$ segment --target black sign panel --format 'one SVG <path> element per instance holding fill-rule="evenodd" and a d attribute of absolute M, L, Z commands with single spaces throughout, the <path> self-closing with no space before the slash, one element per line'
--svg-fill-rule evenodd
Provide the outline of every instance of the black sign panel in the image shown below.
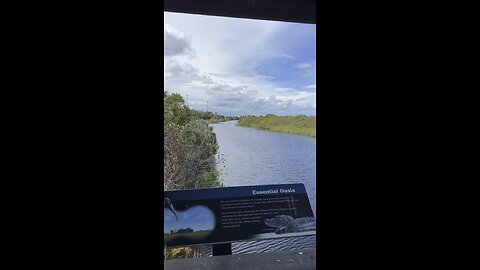
<path fill-rule="evenodd" d="M 303 184 L 290 184 L 286 185 L 272 185 L 193 190 L 171 191 L 165 192 L 164 207 L 164 241 L 169 247 L 203 244 L 213 244 L 252 240 L 267 239 L 291 236 L 310 235 L 315 234 L 316 225 L 313 213 Z"/>

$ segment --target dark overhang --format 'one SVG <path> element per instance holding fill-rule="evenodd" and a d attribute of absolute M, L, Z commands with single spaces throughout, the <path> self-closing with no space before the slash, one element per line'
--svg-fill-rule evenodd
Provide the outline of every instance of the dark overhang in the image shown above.
<path fill-rule="evenodd" d="M 177 12 L 195 14 L 244 18 L 281 21 L 316 24 L 316 0 L 164 0 L 164 11 L 169 12 Z"/>

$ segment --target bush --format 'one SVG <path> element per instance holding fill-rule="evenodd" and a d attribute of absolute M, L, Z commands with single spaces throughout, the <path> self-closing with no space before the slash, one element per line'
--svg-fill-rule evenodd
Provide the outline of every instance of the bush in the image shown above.
<path fill-rule="evenodd" d="M 191 110 L 185 105 L 185 102 L 179 94 L 170 94 L 164 93 L 165 116 L 164 125 L 164 190 L 174 190 L 204 188 L 221 186 L 219 179 L 219 173 L 216 167 L 216 161 L 215 156 L 218 150 L 218 145 L 213 128 L 208 126 L 208 121 L 202 118 L 214 116 L 209 112 L 205 113 Z"/>
<path fill-rule="evenodd" d="M 216 157 L 218 150 L 218 145 L 215 134 L 212 127 L 209 127 L 209 123 L 217 121 L 226 121 L 226 117 L 208 112 L 204 112 L 192 110 L 186 106 L 183 97 L 178 94 L 169 94 L 164 91 L 164 190 L 175 190 L 220 187 L 222 185 L 219 179 L 220 173 L 216 167 Z M 201 248 L 185 247 L 172 249 L 167 254 L 166 259 L 181 258 L 191 258 L 195 253 L 200 254 Z"/>

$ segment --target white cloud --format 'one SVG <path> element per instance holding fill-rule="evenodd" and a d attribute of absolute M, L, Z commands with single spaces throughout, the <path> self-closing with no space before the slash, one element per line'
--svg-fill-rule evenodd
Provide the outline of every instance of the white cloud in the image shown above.
<path fill-rule="evenodd" d="M 164 57 L 183 55 L 187 55 L 194 56 L 194 51 L 191 46 L 191 42 L 186 38 L 184 34 L 173 29 L 170 25 L 166 24 L 164 26 Z"/>
<path fill-rule="evenodd" d="M 307 63 L 298 63 L 300 64 L 296 64 L 295 67 L 301 69 L 307 69 L 311 67 L 311 65 Z"/>
<path fill-rule="evenodd" d="M 280 57 L 287 58 L 288 59 L 292 59 L 293 61 L 294 57 L 292 56 L 287 54 L 284 54 L 280 55 Z"/>
<path fill-rule="evenodd" d="M 189 105 L 195 109 L 205 110 L 207 101 L 209 110 L 228 115 L 263 114 L 272 113 L 280 115 L 293 114 L 315 114 L 315 93 L 301 92 L 302 84 L 295 87 L 282 85 L 275 76 L 257 73 L 257 67 L 260 62 L 277 58 L 294 59 L 294 55 L 284 48 L 284 43 L 274 41 L 279 37 L 283 38 L 289 25 L 285 23 L 193 15 L 165 13 L 165 21 L 164 34 L 166 38 L 164 46 L 164 83 L 167 91 L 189 96 Z"/>

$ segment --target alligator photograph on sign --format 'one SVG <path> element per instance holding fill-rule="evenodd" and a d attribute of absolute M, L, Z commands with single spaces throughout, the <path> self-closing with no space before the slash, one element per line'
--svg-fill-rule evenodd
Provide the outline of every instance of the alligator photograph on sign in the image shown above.
<path fill-rule="evenodd" d="M 273 185 L 238 187 L 174 191 L 165 192 L 164 215 L 165 220 L 164 227 L 164 242 L 168 247 L 191 245 L 227 243 L 234 241 L 243 241 L 280 238 L 293 236 L 316 235 L 316 223 L 305 188 L 303 184 L 288 184 L 284 185 Z"/>

